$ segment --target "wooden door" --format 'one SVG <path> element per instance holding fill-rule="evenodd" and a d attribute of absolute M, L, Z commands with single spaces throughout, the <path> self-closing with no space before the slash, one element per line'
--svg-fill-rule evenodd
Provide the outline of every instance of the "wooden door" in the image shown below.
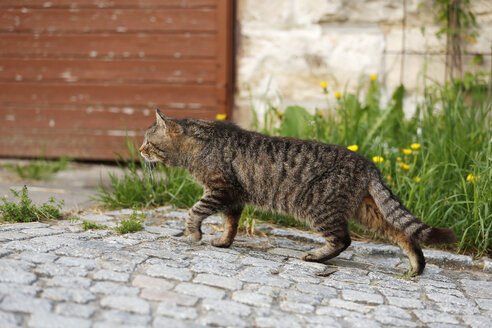
<path fill-rule="evenodd" d="M 68 156 L 79 159 L 100 160 L 115 159 L 114 152 L 124 152 L 125 135 L 136 136 L 140 142 L 144 130 L 154 121 L 154 109 L 158 107 L 169 116 L 214 119 L 218 113 L 230 115 L 232 99 L 232 74 L 233 0 L 1 0 L 0 5 L 0 157 L 53 157 Z"/>

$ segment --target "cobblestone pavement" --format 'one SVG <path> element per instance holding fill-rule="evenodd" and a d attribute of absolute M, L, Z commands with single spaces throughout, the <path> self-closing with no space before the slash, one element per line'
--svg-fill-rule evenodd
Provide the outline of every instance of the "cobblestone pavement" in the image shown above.
<path fill-rule="evenodd" d="M 408 269 L 408 263 L 398 248 L 392 246 L 357 242 L 328 265 L 300 261 L 300 254 L 324 241 L 318 236 L 294 230 L 263 226 L 257 227 L 266 233 L 264 237 L 238 236 L 230 249 L 211 248 L 209 242 L 213 235 L 220 233 L 220 217 L 211 217 L 204 223 L 204 242 L 196 244 L 183 237 L 185 212 L 162 208 L 147 214 L 145 231 L 120 236 L 112 230 L 84 231 L 79 223 L 69 221 L 0 225 L 0 327 L 198 327 L 202 326 L 257 327 L 492 327 L 492 287 L 491 262 L 487 260 L 474 261 L 469 257 L 437 251 L 426 251 L 428 260 L 437 264 L 429 264 L 422 276 L 410 280 L 400 276 Z M 84 214 L 81 218 L 111 226 L 131 211 L 123 210 L 101 214 Z M 337 272 L 323 276 L 315 274 L 335 268 Z"/>

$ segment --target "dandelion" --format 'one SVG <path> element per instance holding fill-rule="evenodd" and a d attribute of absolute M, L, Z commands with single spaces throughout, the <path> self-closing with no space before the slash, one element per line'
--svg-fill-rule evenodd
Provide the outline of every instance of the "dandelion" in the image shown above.
<path fill-rule="evenodd" d="M 377 75 L 375 74 L 371 74 L 370 77 L 371 82 L 373 82 L 377 79 Z"/>
<path fill-rule="evenodd" d="M 358 149 L 358 145 L 354 145 L 356 144 L 352 145 L 351 145 L 347 147 L 349 150 L 356 152 Z"/>
<path fill-rule="evenodd" d="M 399 156 L 396 158 L 397 162 L 401 162 L 401 160 L 402 160 L 400 156 Z"/>
<path fill-rule="evenodd" d="M 328 85 L 329 84 L 325 81 L 321 81 L 319 84 L 321 88 L 326 89 Z"/>
<path fill-rule="evenodd" d="M 384 162 L 384 158 L 380 156 L 374 156 L 372 159 L 374 163 L 380 163 Z"/>
<path fill-rule="evenodd" d="M 318 117 L 322 118 L 323 116 L 322 112 L 317 111 L 319 112 L 317 112 Z"/>
<path fill-rule="evenodd" d="M 470 175 L 469 173 L 466 179 L 466 181 L 472 181 L 470 182 L 474 183 L 480 179 L 480 176 L 473 176 L 470 172 Z"/>
<path fill-rule="evenodd" d="M 216 117 L 217 120 L 225 120 L 227 116 L 226 114 L 217 114 Z"/>
<path fill-rule="evenodd" d="M 338 100 L 342 98 L 342 93 L 338 91 L 337 90 L 334 94 L 336 98 L 337 100 L 338 98 Z"/>
<path fill-rule="evenodd" d="M 415 177 L 413 180 L 417 182 L 420 182 L 421 180 L 421 178 L 419 177 Z"/>
<path fill-rule="evenodd" d="M 412 150 L 410 149 L 402 149 L 402 152 L 406 155 L 411 155 L 412 154 Z"/>
<path fill-rule="evenodd" d="M 283 113 L 279 112 L 276 113 L 278 114 L 276 114 L 279 119 L 281 119 L 283 117 Z"/>
<path fill-rule="evenodd" d="M 413 143 L 409 146 L 414 150 L 418 150 L 421 146 L 421 145 L 417 143 Z"/>
<path fill-rule="evenodd" d="M 386 176 L 387 180 L 391 180 L 391 175 L 387 174 L 389 175 Z"/>
<path fill-rule="evenodd" d="M 399 167 L 406 171 L 409 170 L 410 166 L 409 165 L 402 162 L 400 162 L 399 165 Z"/>

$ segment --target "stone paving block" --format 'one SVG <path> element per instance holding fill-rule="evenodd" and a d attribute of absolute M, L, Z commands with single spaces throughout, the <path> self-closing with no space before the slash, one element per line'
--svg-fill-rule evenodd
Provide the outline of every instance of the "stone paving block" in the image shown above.
<path fill-rule="evenodd" d="M 165 290 L 169 290 L 173 288 L 174 284 L 165 279 L 151 277 L 144 275 L 136 275 L 132 282 L 132 285 L 137 287 L 150 289 Z"/>
<path fill-rule="evenodd" d="M 162 316 L 172 317 L 176 319 L 185 320 L 189 320 L 196 319 L 198 316 L 196 309 L 192 307 L 186 307 L 177 305 L 173 303 L 167 302 L 163 302 L 158 305 L 155 315 Z"/>
<path fill-rule="evenodd" d="M 354 302 L 346 301 L 339 299 L 330 299 L 328 303 L 331 306 L 337 308 L 344 309 L 350 311 L 354 311 L 365 314 L 370 312 L 373 306 L 363 305 Z"/>
<path fill-rule="evenodd" d="M 146 227 L 145 230 L 151 233 L 157 234 L 163 236 L 182 236 L 184 232 L 184 230 L 179 229 L 175 229 L 163 227 L 149 226 L 150 227 Z"/>
<path fill-rule="evenodd" d="M 96 261 L 92 259 L 87 259 L 85 258 L 75 257 L 64 256 L 57 259 L 55 263 L 60 264 L 71 267 L 80 267 L 84 268 L 89 271 L 90 271 L 96 268 Z"/>
<path fill-rule="evenodd" d="M 72 302 L 85 304 L 96 299 L 96 296 L 90 292 L 84 289 L 79 289 L 60 287 L 52 287 L 48 288 L 45 288 L 42 293 L 40 297 L 50 299 L 55 301 Z"/>
<path fill-rule="evenodd" d="M 100 321 L 94 323 L 93 328 L 146 328 L 149 326 L 147 325 L 139 325 L 131 324 L 117 323 L 109 321 Z"/>
<path fill-rule="evenodd" d="M 73 317 L 78 317 L 87 319 L 91 317 L 95 313 L 97 309 L 95 306 L 72 303 L 59 303 L 55 308 L 56 313 L 61 315 Z"/>
<path fill-rule="evenodd" d="M 200 319 L 200 322 L 207 326 L 230 327 L 250 327 L 251 325 L 241 318 L 234 315 L 228 313 L 211 311 L 205 314 L 205 316 Z"/>
<path fill-rule="evenodd" d="M 491 317 L 486 317 L 482 315 L 466 315 L 462 317 L 463 322 L 473 328 L 490 328 Z"/>
<path fill-rule="evenodd" d="M 199 283 L 211 286 L 232 290 L 236 290 L 241 289 L 243 283 L 234 278 L 209 274 L 198 274 L 193 280 L 194 283 Z"/>
<path fill-rule="evenodd" d="M 343 290 L 342 293 L 342 298 L 349 301 L 363 302 L 373 304 L 383 304 L 384 300 L 382 296 L 378 294 L 369 293 L 351 290 Z"/>
<path fill-rule="evenodd" d="M 81 221 L 85 221 L 84 220 L 98 223 L 103 224 L 109 221 L 115 220 L 115 218 L 111 216 L 107 215 L 99 214 L 84 214 L 79 217 Z"/>
<path fill-rule="evenodd" d="M 433 310 L 413 310 L 414 314 L 418 317 L 419 320 L 426 324 L 435 323 L 442 323 L 457 324 L 459 323 L 455 316 L 446 313 L 440 312 Z"/>
<path fill-rule="evenodd" d="M 130 261 L 123 260 L 119 261 L 98 260 L 97 263 L 97 268 L 103 270 L 111 271 L 113 272 L 132 273 L 135 269 L 137 265 L 137 263 Z"/>
<path fill-rule="evenodd" d="M 185 268 L 176 268 L 163 265 L 151 265 L 146 271 L 147 275 L 154 277 L 173 279 L 181 281 L 189 281 L 192 277 L 192 273 L 189 269 Z"/>
<path fill-rule="evenodd" d="M 45 282 L 45 286 L 50 287 L 57 287 L 78 288 L 87 288 L 91 285 L 92 281 L 88 278 L 74 276 L 76 277 L 66 276 L 54 276 L 50 278 L 47 278 L 43 281 Z"/>
<path fill-rule="evenodd" d="M 200 258 L 192 258 L 191 261 L 192 265 L 190 268 L 191 271 L 198 273 L 205 273 L 214 274 L 222 276 L 226 276 L 231 277 L 236 275 L 238 271 L 241 267 L 241 265 L 220 260 L 212 259 L 204 260 Z"/>
<path fill-rule="evenodd" d="M 42 290 L 41 287 L 32 285 L 28 285 L 15 283 L 0 283 L 0 295 L 24 294 L 27 295 L 33 296 L 35 295 Z"/>
<path fill-rule="evenodd" d="M 27 296 L 24 294 L 13 294 L 11 295 L 7 295 L 0 304 L 0 308 L 6 311 L 15 312 L 29 313 L 40 312 L 47 312 L 51 311 L 52 307 L 52 302 L 48 300 Z"/>
<path fill-rule="evenodd" d="M 180 305 L 187 306 L 193 306 L 198 302 L 198 298 L 194 296 L 187 295 L 183 295 L 183 294 L 170 291 L 155 289 L 143 289 L 141 292 L 140 297 L 147 300 L 152 301 L 157 301 L 173 303 Z"/>
<path fill-rule="evenodd" d="M 221 299 L 225 296 L 225 292 L 223 290 L 216 288 L 203 285 L 183 282 L 176 286 L 174 290 L 175 292 L 193 296 L 201 298 L 208 298 Z"/>
<path fill-rule="evenodd" d="M 11 327 L 21 327 L 22 325 L 23 320 L 21 316 L 12 313 L 1 311 L 0 312 L 0 327 L 10 328 Z"/>
<path fill-rule="evenodd" d="M 62 231 L 50 228 L 31 228 L 29 229 L 23 229 L 21 232 L 27 235 L 35 237 L 45 236 L 49 236 L 61 234 L 64 232 Z"/>
<path fill-rule="evenodd" d="M 461 279 L 461 283 L 466 293 L 470 296 L 478 298 L 483 298 L 492 299 L 492 281 L 485 281 L 465 279 Z"/>
<path fill-rule="evenodd" d="M 317 315 L 311 316 L 313 315 L 309 316 L 306 316 L 304 319 L 305 323 L 303 324 L 305 327 L 320 328 L 328 327 L 333 328 L 342 328 L 342 327 L 341 323 L 340 323 L 333 318 L 325 315 Z"/>
<path fill-rule="evenodd" d="M 202 328 L 209 327 L 204 325 L 192 322 L 186 321 L 177 320 L 172 318 L 164 317 L 156 317 L 153 322 L 153 327 L 156 328 L 166 328 L 170 327 L 177 328 Z"/>
<path fill-rule="evenodd" d="M 249 306 L 236 302 L 228 300 L 220 300 L 208 298 L 202 300 L 201 306 L 204 310 L 208 312 L 209 311 L 224 312 L 243 317 L 247 317 L 251 314 L 251 310 Z"/>
<path fill-rule="evenodd" d="M 30 284 L 37 280 L 37 276 L 36 275 L 21 268 L 13 266 L 8 266 L 0 265 L 0 282 L 13 283 L 26 284 Z"/>
<path fill-rule="evenodd" d="M 471 256 L 455 254 L 438 250 L 424 249 L 423 253 L 425 257 L 428 262 L 447 263 L 464 266 L 471 266 L 473 263 L 473 259 Z"/>
<path fill-rule="evenodd" d="M 320 304 L 320 303 L 323 298 L 323 296 L 318 294 L 307 294 L 292 290 L 282 290 L 280 293 L 280 299 L 285 301 L 298 303 L 302 303 L 312 305 L 314 306 Z"/>
<path fill-rule="evenodd" d="M 478 305 L 481 309 L 492 311 L 492 299 L 477 299 L 475 300 Z"/>
<path fill-rule="evenodd" d="M 299 251 L 307 251 L 312 249 L 316 247 L 313 245 L 302 245 L 295 242 L 291 240 L 286 239 L 276 240 L 275 245 L 277 247 L 291 249 Z"/>
<path fill-rule="evenodd" d="M 397 297 L 404 298 L 419 299 L 422 292 L 418 291 L 412 292 L 408 291 L 390 288 L 377 287 L 378 291 L 386 297 Z"/>
<path fill-rule="evenodd" d="M 285 248 L 282 248 L 278 247 L 280 248 L 275 248 L 268 250 L 268 252 L 273 254 L 290 258 L 294 258 L 301 259 L 303 252 Z"/>
<path fill-rule="evenodd" d="M 173 218 L 186 219 L 188 216 L 188 212 L 186 211 L 171 211 L 173 212 L 169 212 L 164 215 L 166 217 Z"/>
<path fill-rule="evenodd" d="M 261 316 L 257 316 L 255 319 L 255 326 L 263 328 L 264 327 L 280 327 L 299 328 L 303 327 L 301 320 L 297 317 L 292 315 L 282 314 L 284 315 Z"/>
<path fill-rule="evenodd" d="M 379 244 L 363 242 L 353 241 L 352 242 L 348 249 L 352 251 L 356 254 L 364 256 L 375 255 L 382 255 L 395 257 L 399 257 L 403 254 L 401 249 L 395 246 L 384 244 Z"/>
<path fill-rule="evenodd" d="M 286 229 L 276 228 L 272 230 L 271 229 L 270 234 L 277 237 L 286 237 L 298 240 L 315 243 L 320 244 L 325 244 L 326 242 L 325 238 L 322 237 L 318 235 L 314 234 L 307 233 L 290 229 Z"/>
<path fill-rule="evenodd" d="M 124 296 L 108 296 L 101 299 L 100 304 L 104 307 L 112 308 L 112 309 L 130 312 L 140 314 L 150 314 L 151 309 L 149 303 L 141 299 L 136 297 Z"/>
<path fill-rule="evenodd" d="M 130 274 L 128 273 L 122 272 L 118 272 L 110 270 L 103 269 L 97 271 L 93 274 L 93 278 L 96 280 L 102 280 L 118 282 L 128 282 L 130 278 Z"/>
<path fill-rule="evenodd" d="M 102 317 L 105 321 L 110 322 L 114 324 L 117 323 L 131 325 L 136 326 L 140 326 L 140 325 L 144 326 L 150 323 L 153 316 L 147 315 L 136 314 L 124 311 L 116 310 L 110 310 L 104 312 Z"/>
<path fill-rule="evenodd" d="M 88 272 L 86 269 L 79 267 L 68 267 L 60 264 L 52 263 L 47 263 L 37 266 L 34 270 L 35 272 L 42 275 L 51 276 L 74 276 L 83 277 L 87 276 Z"/>
<path fill-rule="evenodd" d="M 300 292 L 307 293 L 313 295 L 318 295 L 329 298 L 333 298 L 337 297 L 338 291 L 334 288 L 326 286 L 316 284 L 302 283 L 297 283 L 295 286 L 297 290 L 302 291 Z"/>
<path fill-rule="evenodd" d="M 375 314 L 374 318 L 377 322 L 382 324 L 384 328 L 385 327 L 387 326 L 398 327 L 417 327 L 420 326 L 416 323 L 412 321 L 398 318 L 399 317 L 383 316 L 376 316 Z"/>
<path fill-rule="evenodd" d="M 235 291 L 232 296 L 232 300 L 237 302 L 251 305 L 255 306 L 266 307 L 271 307 L 273 301 L 271 297 L 258 293 L 245 291 Z"/>
<path fill-rule="evenodd" d="M 102 250 L 91 248 L 86 248 L 82 246 L 84 245 L 80 245 L 80 247 L 70 246 L 66 246 L 56 249 L 56 250 L 52 252 L 57 255 L 64 256 L 80 257 L 93 259 L 99 257 L 103 252 Z"/>
<path fill-rule="evenodd" d="M 283 264 L 282 262 L 274 261 L 256 257 L 249 256 L 245 256 L 241 258 L 241 263 L 244 265 L 249 265 L 253 266 L 266 267 L 271 269 L 278 270 Z"/>
<path fill-rule="evenodd" d="M 330 306 L 321 306 L 316 309 L 316 315 L 333 317 L 338 318 L 343 318 L 351 316 L 358 316 L 360 318 L 365 318 L 362 313 L 357 312 L 353 313 L 355 312 L 349 310 Z"/>
<path fill-rule="evenodd" d="M 19 254 L 18 257 L 23 260 L 26 261 L 38 264 L 47 263 L 51 263 L 55 261 L 58 257 L 58 256 L 48 253 L 40 253 L 28 251 L 26 251 Z"/>
<path fill-rule="evenodd" d="M 249 267 L 240 272 L 239 278 L 241 281 L 254 283 L 265 284 L 271 286 L 282 287 L 286 287 L 291 286 L 292 282 L 288 280 L 283 278 L 279 278 L 278 276 L 271 273 L 270 269 L 261 267 Z"/>
<path fill-rule="evenodd" d="M 109 281 L 100 281 L 94 283 L 90 290 L 93 293 L 108 295 L 119 296 L 137 296 L 139 292 L 139 288 L 122 285 L 120 283 Z"/>
<path fill-rule="evenodd" d="M 284 301 L 280 303 L 280 309 L 287 312 L 291 312 L 303 314 L 312 313 L 314 310 L 314 306 L 310 304 L 301 303 L 290 301 Z"/>
<path fill-rule="evenodd" d="M 28 327 L 39 328 L 64 328 L 68 327 L 73 328 L 87 328 L 91 327 L 91 321 L 86 319 L 76 318 L 63 316 L 55 314 L 44 312 L 37 312 L 32 314 L 28 323 Z"/>
<path fill-rule="evenodd" d="M 424 304 L 421 300 L 401 297 L 387 297 L 388 303 L 391 305 L 395 305 L 393 306 L 409 309 L 422 309 L 424 308 Z"/>
<path fill-rule="evenodd" d="M 361 320 L 361 318 L 357 317 L 349 316 L 344 318 L 344 322 L 348 324 L 349 327 L 358 328 L 380 328 L 381 326 L 376 321 L 369 319 L 365 318 Z"/>

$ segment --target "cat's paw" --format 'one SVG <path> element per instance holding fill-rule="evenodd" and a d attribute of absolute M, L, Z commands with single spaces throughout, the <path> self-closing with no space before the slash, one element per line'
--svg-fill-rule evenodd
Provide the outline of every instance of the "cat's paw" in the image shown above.
<path fill-rule="evenodd" d="M 302 254 L 301 259 L 305 261 L 315 262 L 319 262 L 324 260 L 326 258 L 326 254 L 324 254 L 320 252 L 315 249 L 315 250 L 308 251 Z"/>
<path fill-rule="evenodd" d="M 221 237 L 217 237 L 212 239 L 211 240 L 211 245 L 217 247 L 227 248 L 232 244 L 232 240 L 226 240 Z"/>
<path fill-rule="evenodd" d="M 195 229 L 191 229 L 187 228 L 184 235 L 188 237 L 193 241 L 195 242 L 199 242 L 202 238 L 202 234 L 200 230 Z"/>

